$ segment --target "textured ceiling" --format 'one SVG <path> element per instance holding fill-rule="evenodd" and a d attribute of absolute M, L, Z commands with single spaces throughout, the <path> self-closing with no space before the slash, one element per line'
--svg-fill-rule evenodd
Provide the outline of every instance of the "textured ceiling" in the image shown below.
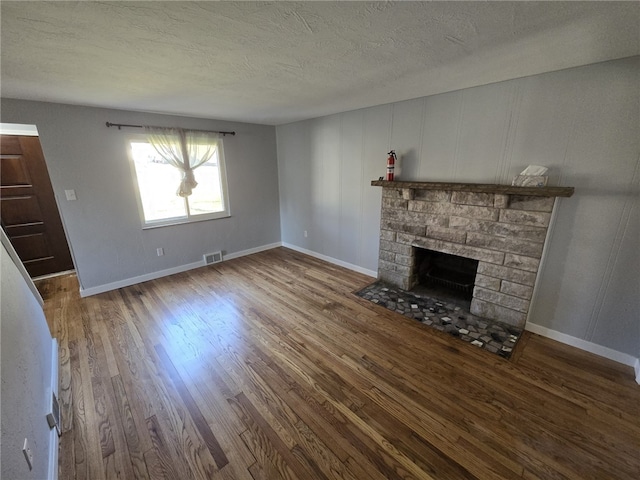
<path fill-rule="evenodd" d="M 1 96 L 271 124 L 283 123 L 581 65 L 640 54 L 640 2 L 240 2 L 14 2 L 1 1 Z"/>

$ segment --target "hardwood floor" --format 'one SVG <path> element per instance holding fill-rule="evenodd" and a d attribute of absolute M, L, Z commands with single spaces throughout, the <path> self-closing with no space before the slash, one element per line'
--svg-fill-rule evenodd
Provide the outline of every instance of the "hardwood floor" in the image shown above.
<path fill-rule="evenodd" d="M 634 382 L 632 369 L 532 334 L 526 334 L 509 361 L 443 334 L 352 295 L 373 279 L 284 248 L 280 248 L 80 300 L 74 275 L 39 282 L 49 323 L 60 344 L 60 401 L 63 415 L 59 479 L 333 479 L 511 479 L 515 478 L 640 479 L 640 387 Z"/>

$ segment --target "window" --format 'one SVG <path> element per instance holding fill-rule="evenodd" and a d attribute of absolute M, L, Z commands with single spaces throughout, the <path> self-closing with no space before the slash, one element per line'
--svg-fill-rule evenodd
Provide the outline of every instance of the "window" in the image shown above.
<path fill-rule="evenodd" d="M 227 217 L 229 213 L 224 157 L 221 139 L 217 139 L 213 156 L 205 163 L 192 170 L 198 185 L 189 196 L 181 197 L 177 193 L 183 174 L 180 170 L 164 160 L 151 144 L 143 137 L 137 137 L 129 140 L 129 151 L 137 187 L 139 206 L 144 227 L 161 226 Z M 210 148 L 212 144 L 197 145 L 197 150 Z"/>

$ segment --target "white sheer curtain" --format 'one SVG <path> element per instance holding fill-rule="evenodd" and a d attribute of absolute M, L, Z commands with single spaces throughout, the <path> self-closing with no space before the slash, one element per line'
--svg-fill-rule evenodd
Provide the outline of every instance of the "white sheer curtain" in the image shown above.
<path fill-rule="evenodd" d="M 167 128 L 145 127 L 145 131 L 149 142 L 163 159 L 182 172 L 182 179 L 176 192 L 177 196 L 186 197 L 192 194 L 192 190 L 198 185 L 195 179 L 194 170 L 209 161 L 216 152 L 221 135 L 211 132 L 192 131 L 174 128 Z"/>

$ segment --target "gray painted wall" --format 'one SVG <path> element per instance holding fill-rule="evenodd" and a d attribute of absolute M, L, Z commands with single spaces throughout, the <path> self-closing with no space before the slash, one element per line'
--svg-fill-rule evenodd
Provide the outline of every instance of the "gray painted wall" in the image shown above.
<path fill-rule="evenodd" d="M 542 326 L 637 357 L 640 356 L 640 281 L 638 196 L 640 177 L 639 113 L 640 57 L 560 71 L 345 113 L 277 127 L 282 241 L 370 270 L 377 270 L 381 188 L 370 186 L 370 181 L 384 175 L 387 151 L 395 149 L 400 160 L 397 175 L 401 180 L 495 183 L 510 184 L 512 177 L 531 164 L 550 166 L 550 185 L 575 186 L 575 196 L 558 200 L 556 216 L 529 321 Z"/>
<path fill-rule="evenodd" d="M 49 468 L 50 430 L 45 417 L 51 406 L 51 382 L 52 338 L 41 307 L 20 270 L 2 244 L 0 256 L 1 286 L 0 290 L 1 308 L 1 411 L 1 479 L 41 480 L 48 477 Z M 27 438 L 34 456 L 33 470 L 29 471 L 22 449 L 25 437 Z"/>
<path fill-rule="evenodd" d="M 221 250 L 228 254 L 259 247 L 280 241 L 276 144 L 274 127 L 221 121 L 7 99 L 2 99 L 1 122 L 37 125 L 53 186 L 70 242 L 82 288 L 87 289 L 200 261 L 204 253 Z M 231 217 L 227 218 L 147 230 L 142 230 L 131 171 L 125 145 L 128 133 L 140 133 L 140 130 L 107 128 L 106 121 L 117 123 L 162 125 L 198 129 L 235 130 L 237 135 L 224 137 Z M 75 189 L 78 201 L 66 201 L 64 189 Z M 164 248 L 165 256 L 158 257 L 155 251 L 159 247 Z"/>

